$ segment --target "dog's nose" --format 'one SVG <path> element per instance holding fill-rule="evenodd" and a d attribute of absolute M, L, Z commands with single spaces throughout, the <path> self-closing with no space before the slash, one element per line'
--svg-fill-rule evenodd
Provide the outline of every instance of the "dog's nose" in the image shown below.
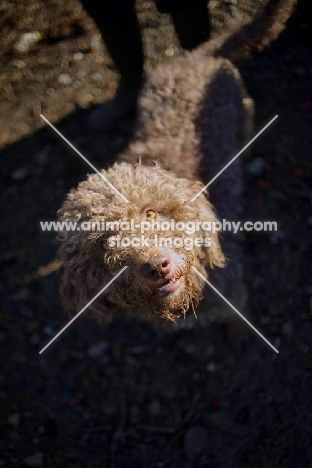
<path fill-rule="evenodd" d="M 150 279 L 160 279 L 158 278 L 164 276 L 170 272 L 170 260 L 169 256 L 165 254 L 160 254 L 162 255 L 156 255 L 151 261 L 147 262 L 142 265 L 142 273 L 145 278 Z"/>

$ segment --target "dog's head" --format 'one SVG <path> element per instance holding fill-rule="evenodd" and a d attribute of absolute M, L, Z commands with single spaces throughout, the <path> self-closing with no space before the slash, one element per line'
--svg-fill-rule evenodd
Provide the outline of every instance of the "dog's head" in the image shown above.
<path fill-rule="evenodd" d="M 224 257 L 219 244 L 218 234 L 211 229 L 216 219 L 212 206 L 203 192 L 194 201 L 190 201 L 204 187 L 200 182 L 177 178 L 171 173 L 156 165 L 152 167 L 125 163 L 117 163 L 107 171 L 102 171 L 103 176 L 129 201 L 126 201 L 118 194 L 97 174 L 91 175 L 75 189 L 71 191 L 59 212 L 60 220 L 77 222 L 75 230 L 63 230 L 59 235 L 61 243 L 59 253 L 63 263 L 60 276 L 60 289 L 65 308 L 78 310 L 84 306 L 126 265 L 126 270 L 118 276 L 98 300 L 98 306 L 89 309 L 101 320 L 115 304 L 123 308 L 151 312 L 174 321 L 191 307 L 195 308 L 201 297 L 204 282 L 192 267 L 193 266 L 206 278 L 209 268 L 224 266 Z M 105 308 L 104 303 L 111 304 Z"/>

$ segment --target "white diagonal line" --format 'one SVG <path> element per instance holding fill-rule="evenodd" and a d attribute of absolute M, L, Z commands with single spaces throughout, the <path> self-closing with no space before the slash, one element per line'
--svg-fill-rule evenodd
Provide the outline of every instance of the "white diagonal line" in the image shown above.
<path fill-rule="evenodd" d="M 256 140 L 266 129 L 270 125 L 277 119 L 278 115 L 277 115 L 267 124 L 266 124 L 264 128 L 259 132 L 258 133 L 238 154 L 231 159 L 229 163 L 227 163 L 219 173 L 211 179 L 209 183 L 204 186 L 190 201 L 191 202 L 192 202 L 203 192 L 220 176 L 234 161 Z"/>
<path fill-rule="evenodd" d="M 89 303 L 84 306 L 76 316 L 72 318 L 68 324 L 49 342 L 38 354 L 42 354 L 50 345 L 53 342 L 66 330 L 73 322 L 79 316 L 105 291 L 117 278 L 119 276 L 129 267 L 127 266 L 126 266 L 120 270 L 114 277 L 114 278 L 107 283 L 101 290 L 101 291 L 97 293 Z"/>
<path fill-rule="evenodd" d="M 254 330 L 276 353 L 280 353 L 279 352 L 261 333 L 243 316 L 226 298 L 208 281 L 193 265 L 192 267 L 201 278 L 219 295 L 236 313 Z"/>
<path fill-rule="evenodd" d="M 108 180 L 95 166 L 90 163 L 86 157 L 75 148 L 73 144 L 68 141 L 62 134 L 62 133 L 57 130 L 55 126 L 53 126 L 41 113 L 40 116 L 58 135 L 76 152 L 98 175 L 99 175 L 124 201 L 128 203 L 129 201 L 119 192 L 117 188 L 112 185 Z"/>

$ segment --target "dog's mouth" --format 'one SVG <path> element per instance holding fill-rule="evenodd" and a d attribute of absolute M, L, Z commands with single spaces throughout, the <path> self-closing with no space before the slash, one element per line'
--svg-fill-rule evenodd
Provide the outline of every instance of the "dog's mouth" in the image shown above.
<path fill-rule="evenodd" d="M 180 276 L 168 279 L 167 279 L 162 283 L 160 287 L 158 287 L 156 291 L 156 295 L 159 297 L 164 297 L 174 293 L 175 292 L 179 289 L 183 281 L 181 274 Z"/>

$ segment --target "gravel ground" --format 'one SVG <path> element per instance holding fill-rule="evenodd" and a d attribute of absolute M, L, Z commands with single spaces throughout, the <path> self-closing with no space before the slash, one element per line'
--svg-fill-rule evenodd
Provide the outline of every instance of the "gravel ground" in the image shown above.
<path fill-rule="evenodd" d="M 312 12 L 309 0 L 300 0 L 287 28 L 269 49 L 240 66 L 246 85 L 256 104 L 255 133 L 277 113 L 280 118 L 253 145 L 251 153 L 243 156 L 246 164 L 245 220 L 277 220 L 278 233 L 251 233 L 246 238 L 246 275 L 249 286 L 254 323 L 280 350 L 278 356 L 250 330 L 251 342 L 243 352 L 233 350 L 225 340 L 222 326 L 213 324 L 209 330 L 190 330 L 159 340 L 146 325 L 124 319 L 102 327 L 82 316 L 41 356 L 39 351 L 67 321 L 59 300 L 54 260 L 57 245 L 54 234 L 41 233 L 38 220 L 53 219 L 68 189 L 78 183 L 90 169 L 38 118 L 41 112 L 58 127 L 97 167 L 107 166 L 126 145 L 131 133 L 131 122 L 124 122 L 114 132 L 98 134 L 86 131 L 85 120 L 92 106 L 112 95 L 116 86 L 114 65 L 105 52 L 96 29 L 76 1 L 52 0 L 46 8 L 44 1 L 3 0 L 1 4 L 0 100 L 1 208 L 1 345 L 0 467 L 33 466 L 77 468 L 118 467 L 205 467 L 307 467 L 311 465 L 312 401 L 311 393 L 312 271 L 312 161 L 312 72 L 311 49 Z M 168 61 L 181 52 L 168 17 L 157 13 L 151 1 L 137 1 L 146 50 L 146 69 L 149 74 L 158 63 Z M 238 0 L 216 1 L 210 2 L 214 34 L 231 27 L 239 18 L 253 16 L 264 1 Z M 31 46 L 25 42 L 24 32 L 34 32 Z"/>

